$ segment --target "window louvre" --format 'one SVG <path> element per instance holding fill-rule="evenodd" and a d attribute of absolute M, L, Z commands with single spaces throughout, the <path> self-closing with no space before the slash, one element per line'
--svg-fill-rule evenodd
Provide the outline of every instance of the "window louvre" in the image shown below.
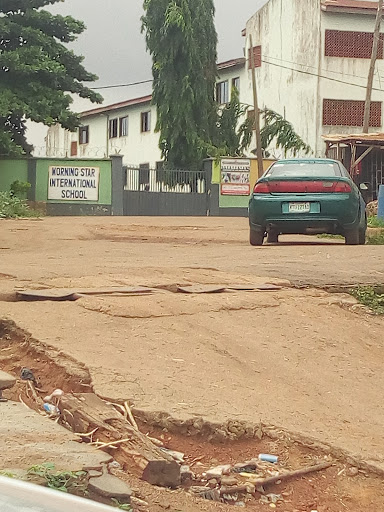
<path fill-rule="evenodd" d="M 141 115 L 141 132 L 143 133 L 151 131 L 151 112 L 149 111 L 147 112 L 142 112 Z"/>
<path fill-rule="evenodd" d="M 88 144 L 89 142 L 89 126 L 83 126 L 79 127 L 79 144 Z"/>
<path fill-rule="evenodd" d="M 325 33 L 325 56 L 338 57 L 371 59 L 373 43 L 373 33 L 348 31 L 326 30 Z M 378 59 L 383 59 L 383 48 L 384 34 L 381 33 L 378 48 Z"/>
<path fill-rule="evenodd" d="M 323 126 L 363 126 L 365 101 L 350 100 L 338 100 L 324 99 L 323 104 Z M 370 121 L 369 125 L 372 127 L 381 127 L 382 123 L 382 102 L 371 102 Z"/>
<path fill-rule="evenodd" d="M 124 137 L 128 136 L 128 116 L 125 116 L 119 119 L 119 135 L 120 137 Z"/>
<path fill-rule="evenodd" d="M 239 93 L 240 91 L 240 77 L 236 77 L 232 79 L 232 88 L 236 88 Z"/>
<path fill-rule="evenodd" d="M 228 103 L 229 99 L 228 81 L 223 81 L 216 84 L 216 99 L 217 103 L 222 104 Z"/>
<path fill-rule="evenodd" d="M 110 139 L 115 138 L 118 136 L 118 119 L 116 118 L 109 120 L 109 137 Z"/>
<path fill-rule="evenodd" d="M 261 67 L 261 46 L 254 46 L 253 49 L 254 60 L 255 68 Z M 249 48 L 248 53 L 248 69 L 252 69 L 251 56 L 251 48 Z"/>

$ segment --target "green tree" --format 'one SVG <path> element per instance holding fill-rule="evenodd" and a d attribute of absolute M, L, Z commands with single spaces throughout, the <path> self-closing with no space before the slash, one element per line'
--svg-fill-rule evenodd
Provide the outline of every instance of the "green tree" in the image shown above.
<path fill-rule="evenodd" d="M 239 100 L 239 93 L 237 88 L 233 87 L 232 89 L 230 102 L 220 108 L 218 114 L 216 138 L 214 142 L 217 149 L 216 154 L 220 156 L 242 157 L 249 146 L 252 138 L 252 127 L 253 123 L 251 118 L 246 115 L 249 107 L 241 104 Z"/>
<path fill-rule="evenodd" d="M 156 129 L 160 134 L 160 147 L 167 166 L 171 168 L 195 169 L 199 167 L 202 159 L 208 156 L 216 128 L 217 112 L 214 96 L 214 90 L 217 73 L 216 59 L 217 55 L 217 35 L 214 23 L 214 7 L 213 0 L 144 0 L 145 14 L 142 19 L 148 49 L 153 58 L 153 102 L 157 108 L 157 124 Z"/>
<path fill-rule="evenodd" d="M 0 154 L 15 155 L 30 152 L 32 148 L 27 144 L 25 134 L 25 121 L 29 119 L 49 126 L 58 123 L 66 129 L 73 130 L 79 125 L 79 116 L 70 110 L 72 99 L 69 93 L 75 94 L 95 102 L 101 102 L 102 98 L 82 83 L 96 80 L 96 76 L 86 71 L 82 64 L 83 59 L 64 45 L 73 41 L 85 30 L 85 25 L 69 16 L 55 15 L 41 8 L 62 0 L 0 0 Z"/>
<path fill-rule="evenodd" d="M 303 139 L 295 132 L 293 125 L 279 114 L 272 110 L 266 108 L 261 112 L 264 124 L 261 130 L 261 138 L 262 148 L 265 156 L 269 156 L 268 149 L 272 142 L 274 142 L 275 147 L 282 149 L 286 152 L 290 152 L 295 156 L 300 152 L 307 154 L 312 151 L 309 145 L 305 143 Z"/>

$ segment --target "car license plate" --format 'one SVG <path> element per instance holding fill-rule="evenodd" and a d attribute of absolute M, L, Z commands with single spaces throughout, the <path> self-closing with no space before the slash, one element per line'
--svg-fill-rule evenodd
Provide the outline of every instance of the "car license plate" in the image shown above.
<path fill-rule="evenodd" d="M 289 203 L 289 213 L 309 213 L 310 211 L 310 203 L 308 202 L 303 202 L 301 203 Z"/>

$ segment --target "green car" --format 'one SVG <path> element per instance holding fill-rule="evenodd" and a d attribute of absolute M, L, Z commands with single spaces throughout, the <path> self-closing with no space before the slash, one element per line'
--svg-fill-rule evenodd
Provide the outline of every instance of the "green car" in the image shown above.
<path fill-rule="evenodd" d="M 354 183 L 345 167 L 339 161 L 328 159 L 288 159 L 275 162 L 256 183 L 249 204 L 250 244 L 254 246 L 262 245 L 266 234 L 268 242 L 277 243 L 279 234 L 332 234 L 345 236 L 346 244 L 356 245 L 365 243 L 367 225 L 366 206 L 359 189 Z"/>

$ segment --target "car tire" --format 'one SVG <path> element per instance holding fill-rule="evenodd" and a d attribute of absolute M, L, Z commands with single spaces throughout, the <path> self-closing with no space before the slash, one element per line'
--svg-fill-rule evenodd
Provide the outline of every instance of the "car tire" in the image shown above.
<path fill-rule="evenodd" d="M 278 239 L 279 235 L 276 231 L 269 231 L 267 235 L 267 243 L 278 243 Z"/>
<path fill-rule="evenodd" d="M 250 245 L 255 246 L 261 246 L 263 245 L 264 237 L 264 233 L 250 229 L 250 236 L 249 241 L 250 239 Z"/>
<path fill-rule="evenodd" d="M 345 233 L 345 241 L 346 245 L 359 245 L 360 243 L 360 229 L 356 228 L 358 229 L 351 230 Z"/>
<path fill-rule="evenodd" d="M 359 245 L 365 245 L 366 241 L 366 230 L 362 228 L 362 229 L 359 230 Z"/>

